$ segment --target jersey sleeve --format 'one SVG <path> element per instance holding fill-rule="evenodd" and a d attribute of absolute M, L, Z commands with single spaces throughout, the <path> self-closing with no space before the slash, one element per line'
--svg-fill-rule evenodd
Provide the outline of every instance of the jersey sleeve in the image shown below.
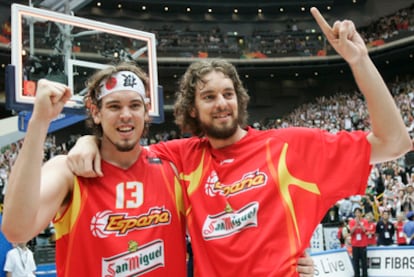
<path fill-rule="evenodd" d="M 285 167 L 289 170 L 289 175 L 293 176 L 299 180 L 304 180 L 309 183 L 317 185 L 317 195 L 319 195 L 319 202 L 318 206 L 322 205 L 328 207 L 332 207 L 338 200 L 352 195 L 365 194 L 366 187 L 368 183 L 368 178 L 371 171 L 370 158 L 371 146 L 367 139 L 367 133 L 362 131 L 330 133 L 319 129 L 301 128 L 292 128 L 290 130 L 275 132 L 274 138 L 272 142 L 271 148 L 276 148 L 283 144 L 285 149 L 284 159 Z M 295 201 L 300 202 L 307 203 L 308 199 L 306 194 L 297 193 L 298 197 Z M 275 163 L 280 156 L 276 153 L 273 157 Z M 300 190 L 300 187 L 289 187 L 290 190 Z"/>
<path fill-rule="evenodd" d="M 301 149 L 300 153 L 303 157 L 304 165 L 311 176 L 320 186 L 321 191 L 324 196 L 332 198 L 332 202 L 335 203 L 337 199 L 341 199 L 350 195 L 354 195 L 365 194 L 369 174 L 371 170 L 370 159 L 371 147 L 366 137 L 367 133 L 361 131 L 349 132 L 342 131 L 335 134 L 319 130 L 308 130 L 309 134 L 299 134 L 306 136 L 306 143 L 300 147 Z"/>
<path fill-rule="evenodd" d="M 160 158 L 167 160 L 171 162 L 176 166 L 179 167 L 181 163 L 180 154 L 185 139 L 176 139 L 178 140 L 173 140 L 150 145 L 150 149 L 156 153 Z"/>

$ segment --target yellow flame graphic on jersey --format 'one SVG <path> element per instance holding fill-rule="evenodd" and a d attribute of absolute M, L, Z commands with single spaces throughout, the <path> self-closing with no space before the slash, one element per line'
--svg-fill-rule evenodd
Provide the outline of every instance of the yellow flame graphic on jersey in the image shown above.
<path fill-rule="evenodd" d="M 274 179 L 278 180 L 279 188 L 283 201 L 284 206 L 287 214 L 290 214 L 291 222 L 285 222 L 288 229 L 289 239 L 292 253 L 296 251 L 294 245 L 297 245 L 297 247 L 301 247 L 298 224 L 294 207 L 292 199 L 289 193 L 289 186 L 292 185 L 297 186 L 303 189 L 318 195 L 321 194 L 316 184 L 304 181 L 299 179 L 295 177 L 290 173 L 286 163 L 286 159 L 288 147 L 287 143 L 284 144 L 279 160 L 277 168 L 277 172 L 273 162 L 273 158 L 271 155 L 270 146 L 267 142 L 267 161 L 269 165 L 270 171 Z"/>

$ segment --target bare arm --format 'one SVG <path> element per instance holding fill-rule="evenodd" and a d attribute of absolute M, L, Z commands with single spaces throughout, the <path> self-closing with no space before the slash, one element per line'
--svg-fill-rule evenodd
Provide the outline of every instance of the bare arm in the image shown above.
<path fill-rule="evenodd" d="M 389 91 L 380 74 L 368 55 L 368 51 L 362 38 L 357 32 L 353 22 L 347 20 L 335 22 L 332 27 L 328 24 L 316 8 L 312 8 L 311 12 L 323 32 L 332 46 L 347 62 L 351 68 L 356 82 L 366 101 L 371 121 L 371 131 L 368 136 L 368 140 L 371 145 L 371 162 L 372 164 L 394 159 L 399 157 L 407 152 L 413 147 L 399 110 L 396 105 Z"/>
<path fill-rule="evenodd" d="M 96 137 L 90 135 L 86 135 L 78 139 L 74 147 L 69 151 L 68 156 L 67 162 L 69 167 L 73 173 L 79 176 L 88 177 L 92 177 L 103 176 L 101 168 L 101 158 L 98 146 L 98 141 Z"/>
<path fill-rule="evenodd" d="M 39 80 L 34 107 L 22 148 L 10 173 L 4 203 L 2 230 L 10 242 L 16 242 L 29 241 L 48 225 L 55 214 L 62 205 L 73 179 L 73 175 L 66 165 L 66 159 L 63 155 L 56 157 L 45 164 L 42 169 L 44 155 L 43 148 L 50 122 L 61 112 L 64 104 L 70 97 L 70 92 L 66 85 L 45 80 Z"/>

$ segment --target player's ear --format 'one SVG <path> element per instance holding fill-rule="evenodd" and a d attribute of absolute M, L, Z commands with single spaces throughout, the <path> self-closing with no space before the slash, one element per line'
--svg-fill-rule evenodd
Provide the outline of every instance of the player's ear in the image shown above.
<path fill-rule="evenodd" d="M 93 120 L 95 124 L 100 124 L 101 122 L 100 116 L 100 112 L 98 108 L 95 104 L 90 104 L 89 107 L 89 111 Z"/>
<path fill-rule="evenodd" d="M 149 100 L 145 101 L 144 102 L 145 108 L 145 112 L 148 113 L 151 107 L 151 102 L 150 104 Z"/>
<path fill-rule="evenodd" d="M 148 111 L 145 111 L 145 113 L 144 117 L 145 123 L 150 123 L 152 119 L 151 118 L 149 115 Z"/>

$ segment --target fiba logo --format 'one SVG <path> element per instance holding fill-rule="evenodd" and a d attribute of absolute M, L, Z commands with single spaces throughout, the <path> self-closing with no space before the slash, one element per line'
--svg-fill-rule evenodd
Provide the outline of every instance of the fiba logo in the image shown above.
<path fill-rule="evenodd" d="M 105 228 L 107 224 L 109 215 L 113 212 L 109 210 L 104 210 L 106 211 L 99 212 L 92 218 L 90 228 L 91 231 L 94 236 L 100 238 L 106 238 L 109 234 L 110 232 L 105 231 Z"/>

